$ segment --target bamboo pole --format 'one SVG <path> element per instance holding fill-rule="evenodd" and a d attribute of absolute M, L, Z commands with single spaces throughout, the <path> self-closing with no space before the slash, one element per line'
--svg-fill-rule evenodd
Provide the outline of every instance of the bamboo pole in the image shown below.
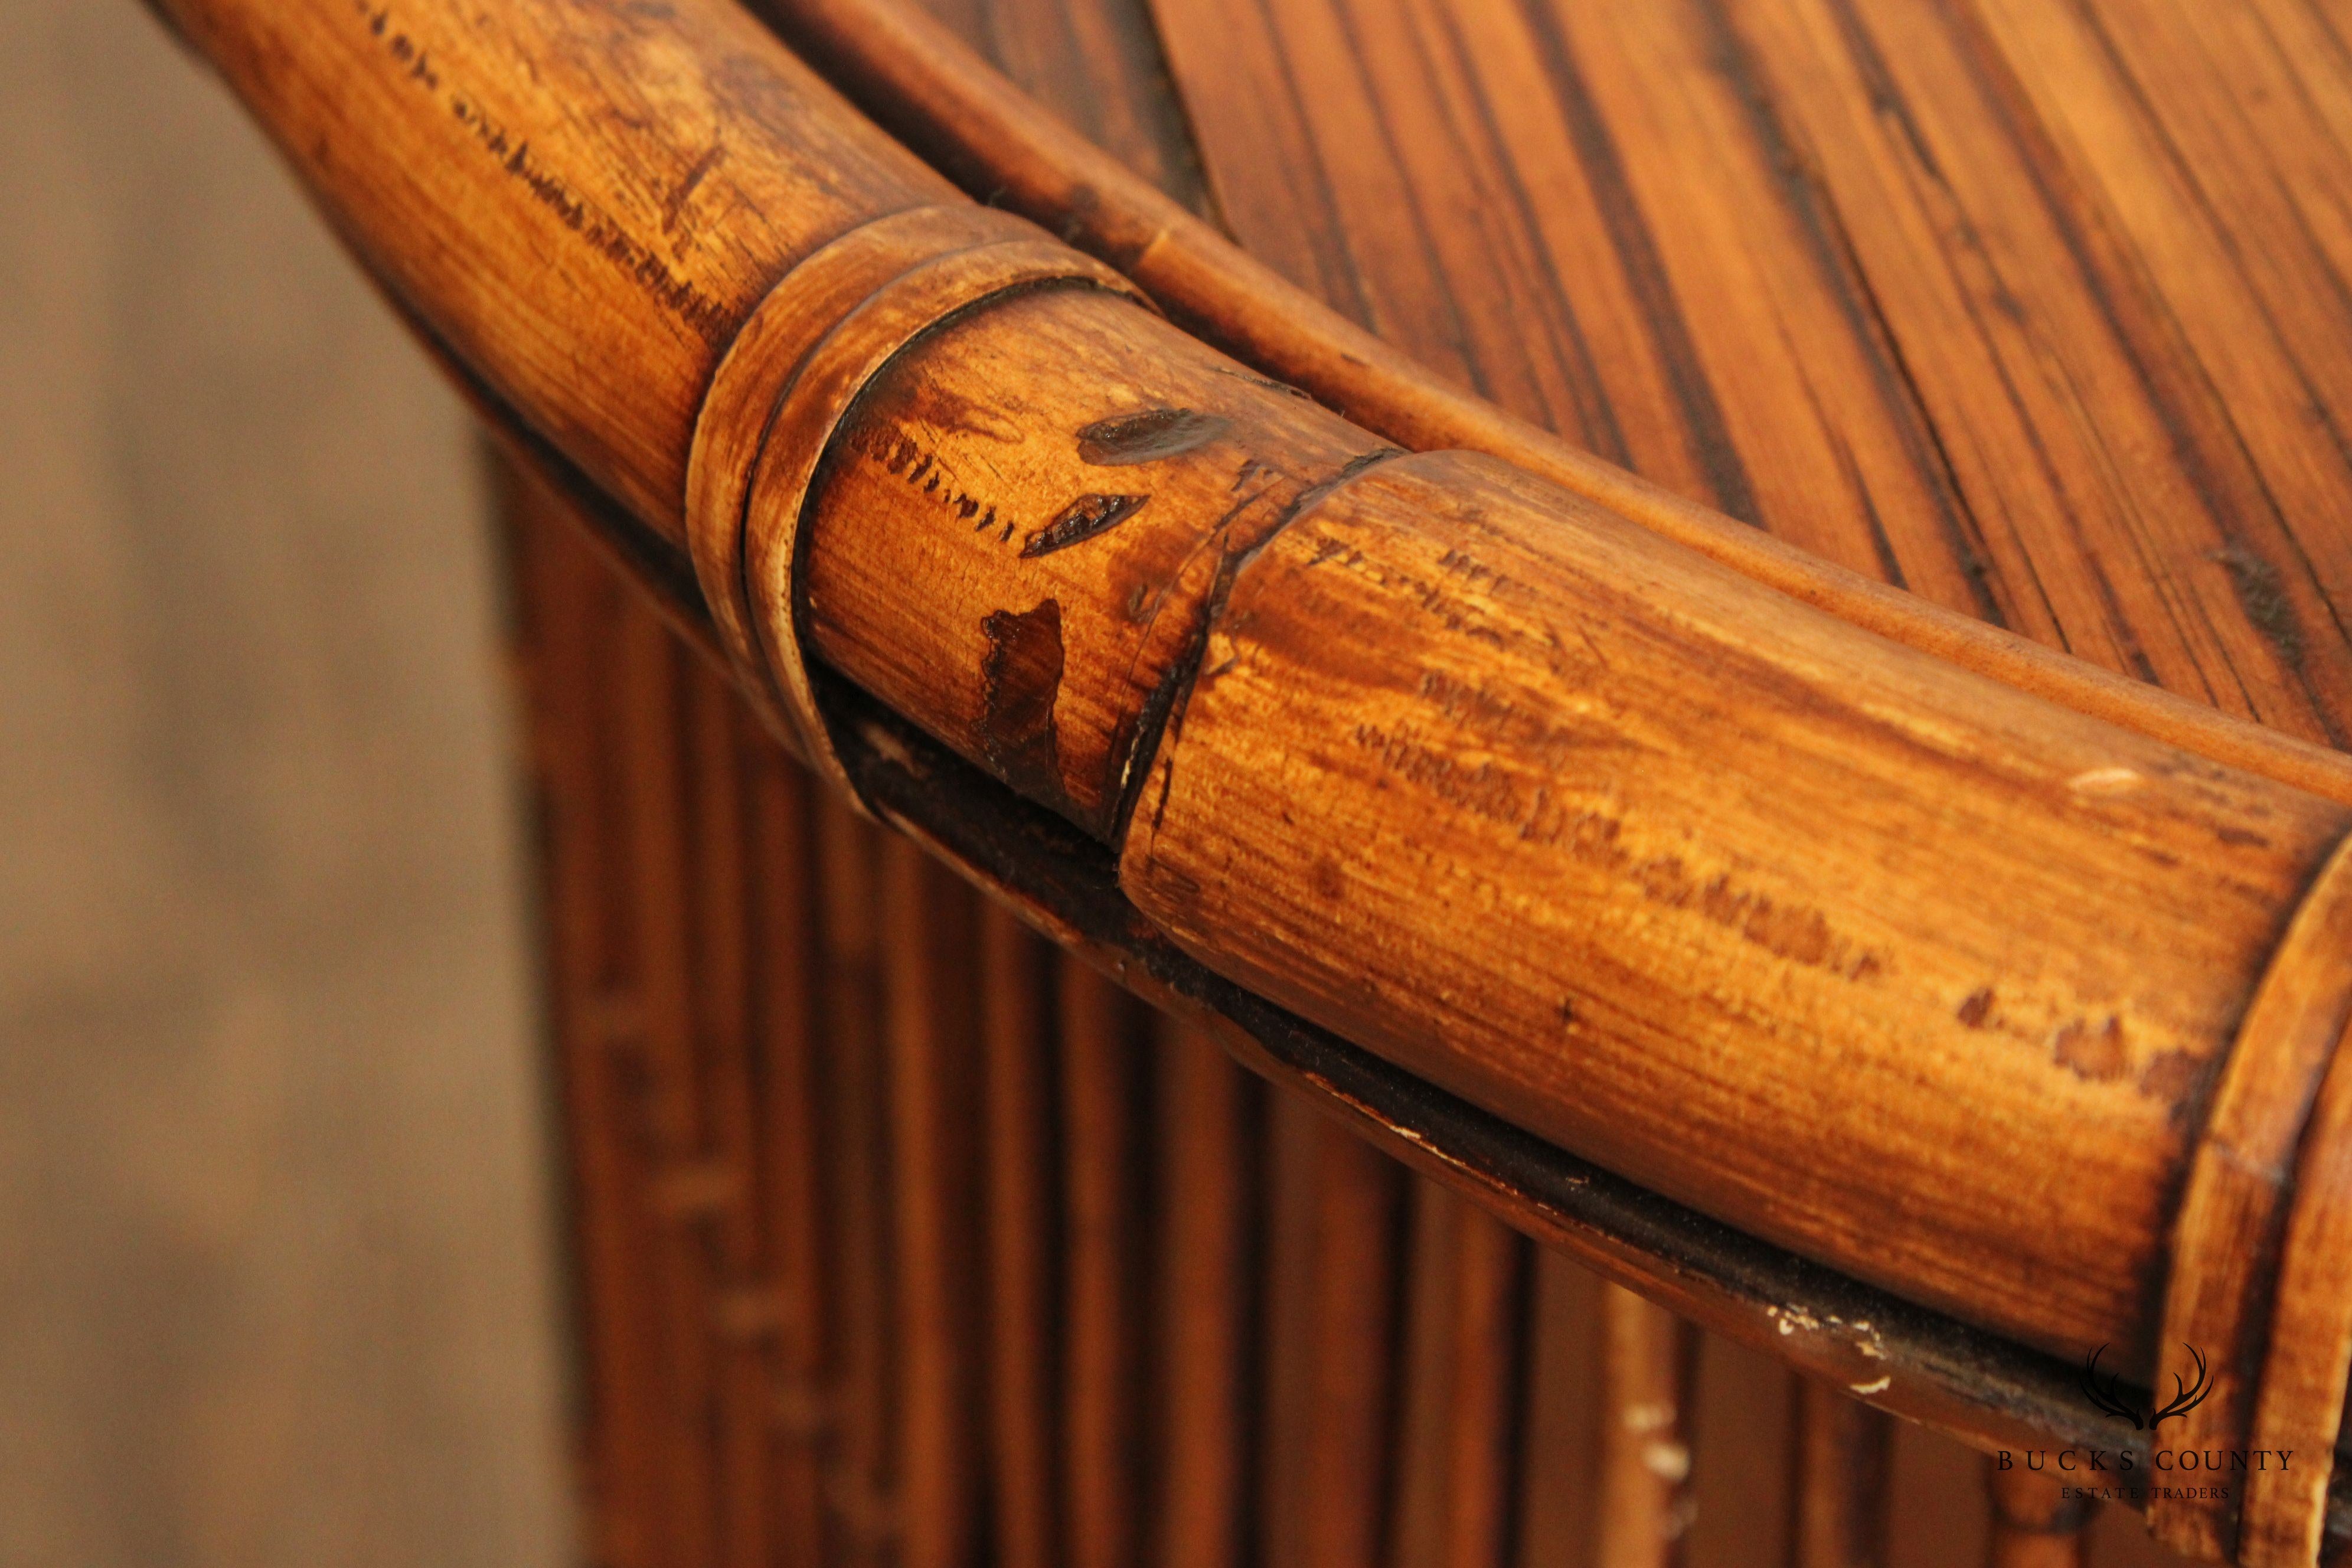
<path fill-rule="evenodd" d="M 1676 1568 L 1683 1561 L 1683 1542 L 1696 1505 L 1687 1423 L 1696 1359 L 1696 1336 L 1688 1325 L 1637 1296 L 1614 1287 L 1603 1287 L 1601 1305 L 1601 1436 L 1594 1510 L 1597 1568 Z"/>

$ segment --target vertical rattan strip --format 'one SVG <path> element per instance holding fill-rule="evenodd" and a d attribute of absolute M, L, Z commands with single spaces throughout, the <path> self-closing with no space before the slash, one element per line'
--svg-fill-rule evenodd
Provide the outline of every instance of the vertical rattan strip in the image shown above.
<path fill-rule="evenodd" d="M 845 1568 L 895 1563 L 898 1523 L 894 1493 L 894 1339 L 889 1327 L 891 1291 L 890 1149 L 885 1118 L 877 887 L 879 832 L 856 817 L 845 804 L 822 794 L 817 816 L 822 1009 L 827 1071 L 828 1190 L 833 1247 L 826 1264 L 828 1321 L 837 1326 L 830 1408 L 835 1435 L 826 1479 L 827 1500 L 841 1533 Z"/>
<path fill-rule="evenodd" d="M 714 671 L 690 664 L 686 668 L 687 750 L 691 773 L 693 845 L 689 896 L 694 922 L 694 994 L 711 1167 L 725 1201 L 711 1215 L 709 1238 L 717 1284 L 710 1318 L 716 1364 L 717 1562 L 730 1568 L 763 1568 L 771 1562 L 773 1354 L 781 1300 L 767 1271 L 761 1213 L 752 1076 L 744 783 L 738 700 Z"/>
<path fill-rule="evenodd" d="M 1890 1418 L 1836 1387 L 1811 1378 L 1795 1378 L 1790 1562 L 1792 1568 L 1877 1568 L 1885 1562 Z"/>
<path fill-rule="evenodd" d="M 763 1141 L 762 1207 L 778 1300 L 777 1350 L 771 1414 L 774 1428 L 774 1542 L 780 1568 L 818 1568 L 827 1561 L 821 1447 L 826 1433 L 826 1339 L 822 1270 L 826 1232 L 820 1140 L 822 1080 L 815 1014 L 814 885 L 807 776 L 747 721 L 751 931 L 755 957 L 751 964 L 759 1073 L 757 1110 Z"/>
<path fill-rule="evenodd" d="M 641 1015 L 642 1083 L 650 1198 L 657 1224 L 652 1253 L 660 1332 L 656 1439 L 661 1479 L 655 1531 L 665 1561 L 698 1565 L 713 1561 L 716 1530 L 710 1319 L 712 1297 L 709 1223 L 728 1202 L 727 1173 L 711 1162 L 706 1144 L 696 1041 L 683 749 L 682 651 L 651 611 L 629 602 L 617 628 L 615 756 L 625 799 L 624 889 L 632 939 L 627 952 Z"/>
<path fill-rule="evenodd" d="M 1307 1103 L 1278 1093 L 1270 1127 L 1271 1155 L 1265 1457 L 1259 1477 L 1264 1562 L 1311 1568 L 1370 1568 L 1383 1556 L 1392 1464 L 1404 1172 Z"/>
<path fill-rule="evenodd" d="M 908 840 L 892 834 L 883 840 L 881 892 L 886 985 L 884 995 L 897 1244 L 895 1328 L 899 1372 L 901 1563 L 905 1568 L 958 1568 L 979 1556 L 977 1248 L 981 1207 L 975 1140 L 979 1117 L 974 894 Z"/>
<path fill-rule="evenodd" d="M 578 534 L 555 497 L 503 462 L 495 468 L 511 545 L 523 694 L 530 719 L 537 824 L 546 880 L 543 922 L 547 998 L 563 1120 L 581 1356 L 585 1547 L 598 1568 L 650 1568 L 656 1563 L 653 1331 L 650 1282 L 640 1262 L 646 1247 L 644 1174 L 624 1080 L 624 1055 L 635 1037 L 633 998 L 619 985 L 615 829 L 609 767 L 609 654 L 620 609 L 619 584 Z"/>
<path fill-rule="evenodd" d="M 1058 1080 L 1051 999 L 1052 951 L 1007 912 L 990 903 L 981 914 L 985 1178 L 988 1213 L 989 1421 L 992 1527 L 997 1561 L 1006 1568 L 1053 1568 L 1060 1560 L 1060 1458 L 1057 1365 L 1060 1254 L 1056 1219 L 1055 1088 Z"/>
<path fill-rule="evenodd" d="M 1065 1460 L 1067 1561 L 1072 1568 L 1122 1568 L 1136 1561 L 1139 1533 L 1139 1393 L 1143 1384 L 1139 1262 L 1143 1219 L 1139 1102 L 1143 1060 L 1139 1051 L 1137 1007 L 1130 998 L 1077 959 L 1063 958 L 1058 964 L 1066 1267 L 1064 1325 Z"/>
<path fill-rule="evenodd" d="M 1253 1278 L 1265 1090 L 1211 1040 L 1166 1019 L 1160 1022 L 1154 1100 L 1160 1172 L 1153 1272 L 1158 1331 L 1153 1563 L 1157 1568 L 1237 1568 L 1245 1559 L 1250 1479 L 1258 1450 L 1253 1404 Z"/>
<path fill-rule="evenodd" d="M 1613 1285 L 1603 1287 L 1601 1301 L 1602 1424 L 1595 1512 L 1599 1568 L 1670 1568 L 1683 1560 L 1683 1537 L 1690 1517 L 1691 1447 L 1685 1428 L 1696 1350 L 1696 1331 L 1661 1308 Z"/>
<path fill-rule="evenodd" d="M 1454 1279 L 1455 1331 L 1449 1441 L 1444 1461 L 1447 1482 L 1444 1568 L 1504 1568 L 1517 1548 L 1512 1528 L 1517 1514 L 1513 1484 L 1522 1418 L 1529 1244 L 1485 1212 L 1464 1205 Z"/>

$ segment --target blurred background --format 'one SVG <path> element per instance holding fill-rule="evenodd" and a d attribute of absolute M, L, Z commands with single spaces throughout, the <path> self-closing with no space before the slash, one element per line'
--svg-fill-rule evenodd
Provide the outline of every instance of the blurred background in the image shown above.
<path fill-rule="evenodd" d="M 11 1568 L 129 1564 L 548 1564 L 569 1559 L 549 1124 L 537 1045 L 492 548 L 472 437 L 459 407 L 347 264 L 230 100 L 130 0 L 5 0 L 0 16 L 0 1563 Z"/>

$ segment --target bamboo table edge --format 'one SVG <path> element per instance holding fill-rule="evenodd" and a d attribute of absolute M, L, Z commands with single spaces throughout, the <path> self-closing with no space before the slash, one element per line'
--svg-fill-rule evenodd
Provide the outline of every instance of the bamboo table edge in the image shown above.
<path fill-rule="evenodd" d="M 912 830 L 971 872 L 919 802 L 946 775 L 974 763 L 1108 846 L 1114 863 L 1100 868 L 1128 940 L 1147 942 L 1225 988 L 1219 1014 L 1337 1016 L 1375 1037 L 1367 1081 L 1395 1074 L 1391 1100 L 1427 1099 L 1412 1115 L 1443 1121 L 1445 1101 L 1512 1100 L 1512 1074 L 1552 1069 L 1507 1049 L 1492 1059 L 1461 1055 L 1433 1019 L 1452 1016 L 1441 989 L 1457 955 L 1413 944 L 1432 917 L 1395 903 L 1375 872 L 1335 870 L 1333 887 L 1282 896 L 1266 918 L 1280 922 L 1337 903 L 1356 876 L 1360 892 L 1391 900 L 1370 916 L 1379 940 L 1421 966 L 1403 1004 L 1334 994 L 1328 963 L 1302 958 L 1235 913 L 1237 889 L 1203 883 L 1201 868 L 1236 855 L 1276 855 L 1282 836 L 1272 825 L 1224 822 L 1218 801 L 1268 809 L 1251 794 L 1269 764 L 1251 727 L 1286 689 L 1263 697 L 1223 673 L 1261 665 L 1295 671 L 1285 681 L 1337 683 L 1344 705 L 1357 667 L 1327 668 L 1328 648 L 1279 630 L 1301 606 L 1337 587 L 1389 594 L 1402 582 L 1440 631 L 1521 637 L 1529 605 L 1582 605 L 1612 640 L 1585 672 L 1606 690 L 1617 669 L 1609 657 L 1655 656 L 1669 674 L 1688 654 L 1667 644 L 1688 631 L 1723 656 L 1748 620 L 1781 635 L 1753 677 L 1777 745 L 1817 743 L 1822 727 L 1859 734 L 1851 717 L 1789 695 L 1825 668 L 1857 667 L 1879 681 L 1864 752 L 1882 788 L 1927 788 L 1925 779 L 1958 785 L 1948 763 L 1913 754 L 1936 727 L 1990 714 L 1970 747 L 2013 746 L 1976 785 L 1988 811 L 2043 789 L 2035 769 L 2057 768 L 2071 792 L 2057 818 L 2031 825 L 2059 861 L 2095 862 L 2105 822 L 2177 867 L 2181 845 L 2211 834 L 2214 872 L 2242 904 L 2236 973 L 2175 979 L 2187 1039 L 2203 1041 L 2180 1065 L 2152 1062 L 2141 1091 L 2170 1107 L 2174 1120 L 2247 1081 L 2249 1095 L 2286 1071 L 2301 1088 L 2278 1090 L 2290 1131 L 2307 1121 L 2319 1074 L 2334 1044 L 2326 1020 L 2352 1009 L 2352 973 L 2331 951 L 2314 979 L 2269 951 L 2288 915 L 2307 925 L 2347 899 L 2341 856 L 2318 869 L 2345 836 L 2352 764 L 2086 670 L 1818 570 L 1445 391 L 1261 287 L 1238 254 L 1218 250 L 1223 241 L 1162 222 L 1141 248 L 1104 241 L 1128 272 L 1163 302 L 1229 310 L 1234 342 L 1275 369 L 1310 371 L 1335 353 L 1374 390 L 1354 397 L 1328 376 L 1315 389 L 1387 428 L 1438 442 L 1501 450 L 1566 489 L 1530 482 L 1486 458 L 1408 457 L 1284 397 L 1278 386 L 1199 381 L 1222 373 L 1211 357 L 1192 365 L 1184 340 L 1119 300 L 1120 281 L 1074 254 L 1034 241 L 923 239 L 914 251 L 883 255 L 842 300 L 847 310 L 765 405 L 755 395 L 726 420 L 749 423 L 745 513 L 719 531 L 745 544 L 741 567 L 686 548 L 689 459 L 734 430 L 703 425 L 718 356 L 755 309 L 809 285 L 802 269 L 827 237 L 856 236 L 895 213 L 952 203 L 938 176 L 860 124 L 725 6 L 681 4 L 658 16 L 582 6 L 557 21 L 545 6 L 520 5 L 499 22 L 451 28 L 446 6 L 417 0 L 404 27 L 390 9 L 333 3 L 272 5 L 246 0 L 179 0 L 171 17 L 259 112 L 323 200 L 331 219 L 415 325 L 542 461 L 639 521 L 607 529 L 639 576 L 653 576 L 684 622 L 707 637 L 715 628 L 737 674 L 772 721 L 782 716 L 804 753 L 836 771 L 877 813 Z M 907 713 L 866 693 L 902 678 L 890 640 L 921 624 L 920 609 L 874 599 L 874 576 L 1008 602 L 1031 567 L 978 556 L 971 582 L 940 588 L 888 554 L 902 542 L 864 524 L 900 508 L 938 503 L 980 512 L 982 500 L 968 490 L 935 494 L 950 469 L 905 432 L 931 438 L 1027 439 L 1020 427 L 1005 436 L 1001 416 L 937 412 L 943 397 L 968 406 L 989 357 L 1051 343 L 1141 385 L 1159 376 L 1214 393 L 1197 410 L 1150 403 L 1146 414 L 1098 419 L 1077 433 L 1084 463 L 1164 465 L 1155 470 L 1171 496 L 1225 481 L 1218 443 L 1238 429 L 1282 456 L 1247 458 L 1231 489 L 1265 480 L 1205 535 L 1208 527 L 1177 501 L 1128 530 L 1111 566 L 1130 570 L 1154 548 L 1179 550 L 1166 560 L 1160 595 L 1184 605 L 1176 643 L 1152 643 L 1156 632 L 1103 634 L 1134 643 L 1123 675 L 1108 660 L 1063 681 L 1060 621 L 1051 624 L 1051 680 L 1042 721 L 1032 688 L 1041 622 L 1006 608 L 988 616 L 987 712 L 971 716 L 954 693 L 901 695 Z M 1771 973 L 1828 969 L 1843 983 L 1883 975 L 1891 962 L 1931 968 L 1958 963 L 1932 941 L 1897 959 L 1838 934 L 1818 914 L 1773 916 L 1773 900 L 1724 879 L 1691 891 L 1657 858 L 1631 862 L 1608 837 L 1588 844 L 1590 813 L 1567 823 L 1569 847 L 1604 876 L 1629 878 L 1788 962 Z M 1515 1191 L 1503 1199 L 1513 1219 L 1704 1317 L 1788 1340 L 1801 1308 L 1676 1286 L 1675 1273 L 1617 1253 Z M 1501 1186 L 1475 1159 L 1447 1159 L 1409 1121 L 1387 1121 L 1380 1095 L 1303 1067 L 1257 1028 L 1230 1041 L 1258 1067 L 1297 1073 L 1482 1201 L 1496 1203 Z M 661 163 L 696 124 L 750 146 L 710 181 L 745 228 L 698 252 L 677 241 L 678 211 L 721 162 L 706 152 L 658 215 L 646 209 L 663 176 L 635 165 Z M 1455 678 L 1425 676 L 1392 722 L 1467 722 L 1496 736 L 1536 721 Z M 1874 639 L 1830 629 L 1740 584 L 1825 606 L 1875 634 L 2005 677 L 2058 709 L 1991 697 L 1997 689 L 1881 649 Z M 1055 555 L 1137 515 L 1150 495 L 1082 495 L 1010 559 Z M 2105 1081 L 2122 1058 L 2126 1031 L 2077 1019 L 2056 1031 L 2058 1064 L 2078 1079 Z M 1824 1194 L 1828 1209 L 1776 1218 L 1750 1203 L 1742 1226 L 1803 1236 L 1852 1260 L 1863 1243 L 1838 1237 L 1837 1205 L 1857 1200 Z M 1742 855 L 1776 847 L 1771 805 L 1685 797 L 1740 845 Z M 658 104 L 661 134 L 619 150 L 585 129 L 602 114 L 600 94 L 620 108 Z M 1421 784 L 1458 788 L 1462 763 L 1379 740 L 1381 768 Z M 2180 1139 L 2177 1154 L 2137 1148 L 2127 1131 L 2112 1151 L 2117 1172 L 2166 1173 L 2189 1156 L 2204 1157 L 2210 1128 Z M 1414 563 L 1443 549 L 1442 570 L 1459 571 L 1483 595 L 1469 608 L 1432 602 Z M 2008 1429 L 1978 1419 L 1990 1405 L 1927 1396 L 1910 1413 L 1965 1433 Z M 1073 762 L 1053 724 L 1065 692 L 1102 704 Z M 2282 1168 L 2263 1180 L 2259 1224 L 2297 1237 L 2289 1221 L 2298 1195 Z M 1637 717 L 1627 736 L 1667 753 L 1720 731 Z M 1249 332 L 1266 302 L 1307 321 L 1304 335 L 1267 344 Z M 1052 570 L 1082 608 L 1102 554 L 1066 558 Z M 1378 820 L 1396 798 L 1371 774 L 1336 797 Z M 1932 1258 L 1906 1267 L 1929 1306 L 1969 1299 L 1967 1283 L 1936 1285 Z M 1644 601 L 1580 574 L 1597 561 L 1654 581 Z M 1763 1163 L 1726 1172 L 1714 1190 L 1736 1194 L 1790 1151 L 1752 1151 Z M 352 132 L 412 137 L 431 157 L 404 163 Z M 1545 1128 L 1576 1124 L 1573 1109 L 1531 1102 L 1533 1142 L 1549 1147 Z M 2336 1436 L 2340 1411 L 2264 1420 Z M 1958 1009 L 1968 1029 L 1994 1016 L 1990 989 L 1970 994 Z M 2077 1342 L 2093 1317 L 2036 1326 L 2044 1341 Z M 1662 937 L 1626 927 L 1624 951 L 1658 962 Z M 1617 1152 L 1681 1180 L 1662 1151 L 1620 1144 Z M 770 449 L 801 454 L 786 465 L 793 478 L 763 478 Z M 1096 939 L 1049 914 L 1042 923 L 1084 949 Z M 2304 985 L 2313 997 L 2265 1012 L 2263 997 Z M 1309 574 L 1328 562 L 1364 572 L 1363 584 Z M 2233 1007 L 2263 1023 L 2252 1044 L 2236 1037 Z M 919 485 L 923 501 L 887 500 L 894 481 Z M 1478 558 L 1517 561 L 1532 589 Z M 1980 1309 L 1990 1320 L 2021 1323 L 2015 1303 Z M 1825 649 L 1817 670 L 1799 643 L 1819 636 Z M 917 804 L 885 804 L 891 788 L 912 789 Z M 2104 752 L 2134 763 L 2079 768 Z M 2317 1029 L 2317 1053 L 2272 1040 L 2300 1041 Z M 1513 809 L 1526 841 L 1541 824 Z M 1646 542 L 1620 519 L 1675 542 Z M 737 612 L 749 607 L 756 637 L 744 637 Z M 2107 1327 L 2135 1336 L 2145 1327 L 2110 1319 Z M 1223 280 L 1197 288 L 1187 268 Z M 1118 679 L 1143 679 L 1132 700 Z"/>

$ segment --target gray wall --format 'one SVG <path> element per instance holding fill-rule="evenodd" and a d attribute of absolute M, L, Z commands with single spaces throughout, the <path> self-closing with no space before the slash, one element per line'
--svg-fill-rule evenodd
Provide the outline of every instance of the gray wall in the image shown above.
<path fill-rule="evenodd" d="M 547 1152 L 491 548 L 465 417 L 315 223 L 256 133 L 131 0 L 0 0 L 0 1565 L 537 1564 L 568 1555 Z"/>

